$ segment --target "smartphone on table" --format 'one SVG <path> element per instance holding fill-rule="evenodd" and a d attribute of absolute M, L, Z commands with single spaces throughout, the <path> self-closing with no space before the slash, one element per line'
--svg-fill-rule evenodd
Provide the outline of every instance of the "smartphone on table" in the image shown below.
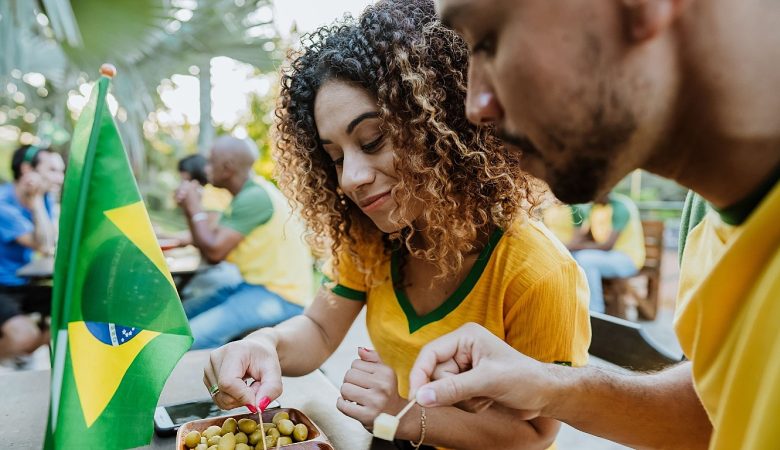
<path fill-rule="evenodd" d="M 204 400 L 157 407 L 154 416 L 154 425 L 155 431 L 158 435 L 163 437 L 175 435 L 179 427 L 183 424 L 190 421 L 206 418 L 224 416 L 251 412 L 244 406 L 229 410 L 221 410 L 211 399 Z M 280 403 L 273 401 L 267 408 L 278 408 Z"/>

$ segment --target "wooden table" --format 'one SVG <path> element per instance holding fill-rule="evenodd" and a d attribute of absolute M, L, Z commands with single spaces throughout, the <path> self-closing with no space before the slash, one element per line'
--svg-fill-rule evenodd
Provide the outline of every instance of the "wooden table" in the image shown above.
<path fill-rule="evenodd" d="M 187 251 L 177 251 L 178 249 L 168 251 L 164 252 L 169 269 L 173 277 L 193 275 L 199 267 L 201 263 L 201 257 L 197 252 Z M 38 280 L 45 280 L 53 278 L 54 266 L 54 260 L 53 256 L 35 259 L 18 270 L 16 274 L 20 277 Z"/>
<path fill-rule="evenodd" d="M 0 373 L 0 385 L 2 389 L 0 404 L 0 434 L 3 438 L 3 448 L 29 449 L 42 447 L 48 411 L 50 371 L 12 372 Z M 292 407 L 301 410 L 320 426 L 337 450 L 362 450 L 366 449 L 389 450 L 396 448 L 386 441 L 372 440 L 371 435 L 356 421 L 344 415 L 335 408 L 339 392 L 319 370 L 302 377 L 284 379 L 284 393 L 278 400 L 283 407 Z M 209 350 L 188 352 L 180 361 L 165 386 L 160 399 L 160 405 L 208 399 L 208 393 L 202 383 L 202 368 L 207 360 Z M 155 435 L 150 446 L 141 447 L 145 449 L 174 450 L 175 438 L 161 438 Z"/>

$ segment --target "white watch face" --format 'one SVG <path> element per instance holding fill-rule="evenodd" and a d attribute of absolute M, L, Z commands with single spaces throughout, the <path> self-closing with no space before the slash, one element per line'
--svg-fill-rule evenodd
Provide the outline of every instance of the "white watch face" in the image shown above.
<path fill-rule="evenodd" d="M 375 418 L 373 426 L 373 435 L 378 438 L 389 441 L 393 441 L 400 421 L 397 417 L 384 413 L 382 413 Z"/>

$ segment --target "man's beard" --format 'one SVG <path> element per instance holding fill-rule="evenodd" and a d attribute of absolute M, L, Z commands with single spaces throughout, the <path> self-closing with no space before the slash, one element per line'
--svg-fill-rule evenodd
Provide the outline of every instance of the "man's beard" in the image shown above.
<path fill-rule="evenodd" d="M 601 194 L 610 162 L 605 158 L 598 158 L 578 157 L 569 163 L 567 167 L 560 169 L 548 167 L 549 180 L 548 184 L 557 198 L 563 202 L 569 204 L 584 203 L 592 201 Z"/>

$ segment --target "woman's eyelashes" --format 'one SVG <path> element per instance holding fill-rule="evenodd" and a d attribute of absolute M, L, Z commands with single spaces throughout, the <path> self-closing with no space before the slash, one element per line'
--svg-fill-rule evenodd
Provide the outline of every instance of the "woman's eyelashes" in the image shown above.
<path fill-rule="evenodd" d="M 488 57 L 492 57 L 495 53 L 496 45 L 496 37 L 494 33 L 489 33 L 482 38 L 478 40 L 471 50 L 472 54 L 481 53 Z"/>
<path fill-rule="evenodd" d="M 375 151 L 378 150 L 383 142 L 384 136 L 380 134 L 377 138 L 368 143 L 361 146 L 361 147 L 364 152 L 370 153 Z"/>
<path fill-rule="evenodd" d="M 380 150 L 384 141 L 384 137 L 385 136 L 381 135 L 369 142 L 360 146 L 361 150 L 362 151 L 369 154 L 374 153 L 379 150 Z M 344 159 L 344 154 L 335 154 L 335 152 L 326 152 L 331 160 L 333 165 L 338 166 L 342 166 Z"/>

